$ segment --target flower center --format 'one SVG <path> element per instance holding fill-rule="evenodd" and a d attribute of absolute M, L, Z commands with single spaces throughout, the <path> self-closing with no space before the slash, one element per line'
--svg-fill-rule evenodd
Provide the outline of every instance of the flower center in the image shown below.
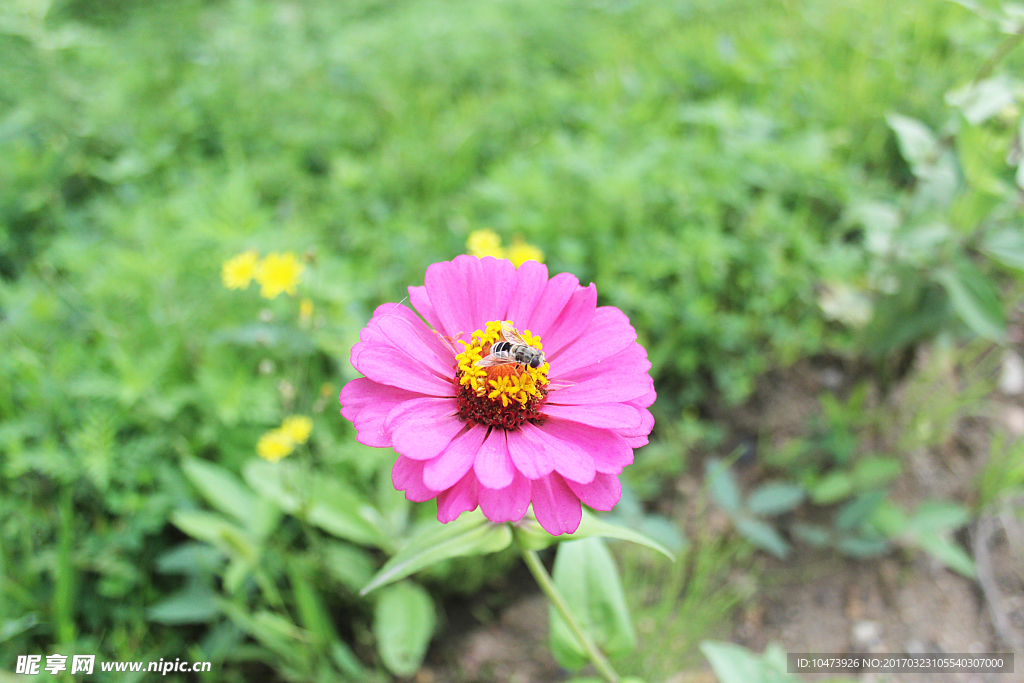
<path fill-rule="evenodd" d="M 527 421 L 540 425 L 543 418 L 537 409 L 547 393 L 549 364 L 545 362 L 536 368 L 516 361 L 504 344 L 502 350 L 509 359 L 508 363 L 481 367 L 477 362 L 488 356 L 496 343 L 509 341 L 502 336 L 501 321 L 487 322 L 485 329 L 474 331 L 469 342 L 458 340 L 465 348 L 456 356 L 457 362 L 456 378 L 459 385 L 458 397 L 459 415 L 462 419 L 478 424 L 512 430 Z M 523 341 L 537 350 L 542 350 L 540 338 L 527 331 L 520 331 Z"/>

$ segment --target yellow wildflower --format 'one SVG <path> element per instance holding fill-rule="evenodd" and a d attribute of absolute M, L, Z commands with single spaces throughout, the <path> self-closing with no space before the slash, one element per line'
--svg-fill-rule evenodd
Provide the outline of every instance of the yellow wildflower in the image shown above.
<path fill-rule="evenodd" d="M 297 444 L 302 444 L 307 441 L 311 432 L 313 425 L 312 421 L 308 416 L 294 415 L 284 419 L 280 430 L 286 434 Z"/>
<path fill-rule="evenodd" d="M 261 294 L 264 298 L 273 299 L 283 292 L 294 296 L 304 265 L 297 260 L 294 253 L 287 252 L 283 254 L 275 253 L 268 254 L 259 266 L 254 275 L 255 279 L 261 286 Z"/>
<path fill-rule="evenodd" d="M 467 240 L 466 245 L 468 251 L 470 255 L 478 257 L 491 256 L 498 258 L 505 258 L 505 251 L 501 245 L 501 237 L 494 232 L 486 229 L 473 231 Z"/>
<path fill-rule="evenodd" d="M 272 462 L 275 462 L 290 454 L 294 450 L 295 442 L 293 438 L 283 429 L 274 429 L 264 434 L 259 440 L 256 447 L 257 453 L 260 457 Z"/>
<path fill-rule="evenodd" d="M 507 256 L 517 268 L 527 261 L 532 260 L 543 263 L 544 258 L 544 254 L 539 248 L 524 241 L 519 238 L 515 238 L 512 245 L 507 249 Z"/>
<path fill-rule="evenodd" d="M 249 250 L 235 256 L 224 263 L 222 269 L 222 281 L 227 289 L 244 289 L 248 287 L 257 269 L 258 253 L 254 250 Z"/>

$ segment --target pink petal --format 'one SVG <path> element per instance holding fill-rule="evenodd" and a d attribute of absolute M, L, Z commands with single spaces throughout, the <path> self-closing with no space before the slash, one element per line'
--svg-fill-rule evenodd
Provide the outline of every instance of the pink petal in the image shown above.
<path fill-rule="evenodd" d="M 385 385 L 379 384 L 364 378 L 359 378 L 346 384 L 339 397 L 342 404 L 341 414 L 352 422 L 357 430 L 357 442 L 374 447 L 391 447 L 390 432 L 383 427 L 388 414 L 395 406 L 404 401 L 420 397 L 422 395 Z"/>
<path fill-rule="evenodd" d="M 572 296 L 579 287 L 578 279 L 570 273 L 560 273 L 549 280 L 537 304 L 524 327 L 536 335 L 543 337 L 561 313 Z"/>
<path fill-rule="evenodd" d="M 619 434 L 626 437 L 647 436 L 653 428 L 654 424 L 654 418 L 652 413 L 648 410 L 640 407 L 639 411 L 640 423 L 632 427 L 620 428 L 614 430 Z"/>
<path fill-rule="evenodd" d="M 437 502 L 437 519 L 444 524 L 454 520 L 463 512 L 471 511 L 478 506 L 478 493 L 479 485 L 471 471 L 450 488 L 438 495 Z"/>
<path fill-rule="evenodd" d="M 489 257 L 479 258 L 465 255 L 456 257 L 453 262 L 460 270 L 468 287 L 464 294 L 471 312 L 474 329 L 483 329 L 487 322 L 504 319 L 516 284 L 516 271 L 511 261 Z"/>
<path fill-rule="evenodd" d="M 421 396 L 418 394 L 387 385 L 377 383 L 365 378 L 358 378 L 347 383 L 343 388 L 339 396 L 339 400 L 342 406 L 341 413 L 346 419 L 353 420 L 356 414 L 366 406 L 381 402 L 387 402 L 396 403 Z"/>
<path fill-rule="evenodd" d="M 653 382 L 648 374 L 625 368 L 608 368 L 606 372 L 575 383 L 567 387 L 551 391 L 548 396 L 550 402 L 567 405 L 583 405 L 597 403 L 625 402 L 645 394 L 651 390 Z"/>
<path fill-rule="evenodd" d="M 591 404 L 583 405 L 557 405 L 549 402 L 542 409 L 545 415 L 572 421 L 600 428 L 629 429 L 639 429 L 643 420 L 640 409 L 624 403 Z"/>
<path fill-rule="evenodd" d="M 424 502 L 437 496 L 439 492 L 427 488 L 423 483 L 423 466 L 422 462 L 399 456 L 393 467 L 392 474 L 392 481 L 396 490 L 405 491 L 407 499 L 414 502 Z"/>
<path fill-rule="evenodd" d="M 509 486 L 498 490 L 487 488 L 482 485 L 479 489 L 479 503 L 482 511 L 489 520 L 496 523 L 511 522 L 517 522 L 523 517 L 530 503 L 531 493 L 530 481 L 520 473 L 515 472 L 512 482 Z"/>
<path fill-rule="evenodd" d="M 475 425 L 451 441 L 451 442 L 441 455 L 427 462 L 424 468 L 424 482 L 427 487 L 436 490 L 445 490 L 456 484 L 470 469 L 487 433 L 487 428 L 479 425 Z"/>
<path fill-rule="evenodd" d="M 398 405 L 389 412 L 383 427 L 390 432 L 393 448 L 406 457 L 417 460 L 429 460 L 441 454 L 458 434 L 463 431 L 466 425 L 456 417 L 458 408 L 456 399 L 434 398 L 429 397 L 410 400 Z M 443 487 L 434 489 L 439 491 Z"/>
<path fill-rule="evenodd" d="M 554 356 L 566 346 L 581 337 L 587 330 L 595 314 L 597 297 L 596 286 L 592 284 L 584 288 L 577 288 L 557 318 L 549 328 L 543 338 L 544 351 L 546 356 Z M 591 339 L 591 345 L 598 341 L 604 343 L 604 339 Z"/>
<path fill-rule="evenodd" d="M 419 360 L 406 351 L 402 351 L 387 345 L 370 342 L 355 345 L 361 347 L 357 357 L 353 358 L 353 364 L 357 370 L 370 379 L 381 384 L 386 384 L 410 391 L 433 396 L 454 396 L 456 392 L 453 382 L 439 377 L 433 373 Z M 353 356 L 357 353 L 354 346 Z"/>
<path fill-rule="evenodd" d="M 428 267 L 425 277 L 425 287 L 431 303 L 440 322 L 448 336 L 468 339 L 472 332 L 476 329 L 468 299 L 467 283 L 460 269 L 450 262 L 438 262 Z"/>
<path fill-rule="evenodd" d="M 648 436 L 639 436 L 635 437 L 624 437 L 626 441 L 631 448 L 638 448 L 646 445 L 650 442 Z"/>
<path fill-rule="evenodd" d="M 389 343 L 400 350 L 407 350 L 431 367 L 443 378 L 448 378 L 454 375 L 455 357 L 450 347 L 441 341 L 435 332 L 431 330 L 409 309 L 397 304 L 384 304 L 376 309 L 368 326 L 376 326 Z M 430 353 L 420 353 L 426 350 Z"/>
<path fill-rule="evenodd" d="M 615 307 L 597 307 L 589 326 L 579 338 L 558 352 L 547 353 L 547 339 L 544 340 L 545 354 L 551 365 L 551 376 L 556 377 L 602 361 L 628 348 L 637 338 L 634 328 L 630 325 L 626 316 Z"/>
<path fill-rule="evenodd" d="M 548 452 L 545 443 L 545 436 L 538 428 L 531 424 L 525 422 L 518 430 L 507 433 L 507 442 L 510 455 L 518 471 L 531 480 L 540 478 L 554 471 L 554 460 Z"/>
<path fill-rule="evenodd" d="M 635 399 L 632 399 L 629 403 L 641 408 L 648 408 L 655 402 L 657 395 L 653 387 L 647 394 Z"/>
<path fill-rule="evenodd" d="M 518 330 L 525 330 L 534 310 L 544 291 L 548 281 L 548 271 L 546 266 L 535 261 L 528 261 L 517 268 L 515 289 L 507 311 L 506 317 Z"/>
<path fill-rule="evenodd" d="M 433 329 L 447 335 L 449 334 L 441 324 L 435 312 L 427 294 L 425 286 L 408 286 L 408 290 L 410 302 L 419 313 Z"/>
<path fill-rule="evenodd" d="M 538 521 L 545 530 L 554 535 L 575 532 L 581 522 L 582 512 L 580 501 L 560 476 L 555 473 L 531 482 L 531 496 L 534 512 Z"/>
<path fill-rule="evenodd" d="M 623 349 L 612 355 L 603 358 L 599 361 L 587 362 L 574 369 L 568 369 L 571 363 L 564 363 L 564 368 L 553 368 L 550 376 L 554 379 L 564 380 L 578 383 L 611 371 L 620 371 L 627 370 L 639 375 L 646 374 L 651 367 L 646 351 L 640 344 L 630 343 Z"/>
<path fill-rule="evenodd" d="M 474 461 L 474 470 L 478 479 L 483 486 L 492 489 L 502 489 L 508 487 L 512 482 L 515 469 L 509 453 L 505 431 L 501 429 L 492 429 L 479 450 Z"/>
<path fill-rule="evenodd" d="M 566 483 L 569 487 L 580 499 L 584 503 L 595 510 L 610 511 L 620 501 L 622 490 L 621 483 L 617 475 L 598 473 L 590 484 L 580 484 L 567 479 Z"/>
<path fill-rule="evenodd" d="M 555 471 L 564 477 L 580 483 L 587 483 L 593 480 L 595 473 L 595 462 L 591 452 L 604 446 L 605 442 L 602 438 L 605 431 L 558 419 L 553 418 L 546 421 L 540 430 L 545 436 L 545 447 L 553 460 Z"/>
<path fill-rule="evenodd" d="M 633 459 L 633 452 L 623 437 L 611 430 L 600 429 L 558 419 L 548 419 L 540 429 L 550 444 L 552 439 L 556 439 L 561 443 L 570 443 L 589 455 L 593 462 L 597 472 L 620 472 L 622 467 L 631 463 Z M 578 480 L 582 483 L 588 483 L 592 479 Z M 555 455 L 556 469 L 559 457 Z"/>

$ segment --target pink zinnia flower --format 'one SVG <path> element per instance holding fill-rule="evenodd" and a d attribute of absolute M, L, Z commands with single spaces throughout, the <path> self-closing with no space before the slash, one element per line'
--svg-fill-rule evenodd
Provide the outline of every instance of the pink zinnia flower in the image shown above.
<path fill-rule="evenodd" d="M 427 269 L 424 287 L 409 287 L 409 301 L 429 326 L 407 307 L 392 303 L 379 306 L 351 352 L 352 365 L 366 377 L 349 382 L 341 392 L 342 415 L 356 424 L 358 442 L 375 447 L 391 447 L 400 454 L 392 471 L 393 484 L 415 502 L 437 498 L 438 520 L 446 523 L 479 506 L 491 522 L 520 521 L 531 502 L 536 519 L 554 535 L 576 531 L 581 519 L 581 501 L 598 510 L 611 510 L 622 494 L 618 474 L 633 461 L 633 449 L 645 444 L 655 421 L 647 408 L 656 400 L 647 356 L 626 316 L 614 306 L 596 307 L 596 286 L 581 287 L 576 277 L 564 272 L 549 279 L 546 266 L 531 260 L 516 269 L 510 261 L 461 255 L 452 261 L 433 264 Z M 476 364 L 501 338 L 500 321 L 509 321 L 530 345 L 543 350 L 546 362 L 535 368 L 518 364 L 483 367 Z"/>

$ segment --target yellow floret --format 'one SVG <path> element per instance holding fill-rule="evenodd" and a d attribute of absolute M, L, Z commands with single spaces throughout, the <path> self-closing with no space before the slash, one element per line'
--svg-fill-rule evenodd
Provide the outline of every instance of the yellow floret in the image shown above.
<path fill-rule="evenodd" d="M 258 253 L 254 250 L 249 250 L 230 259 L 222 265 L 222 281 L 227 289 L 244 289 L 248 287 L 257 269 Z"/>
<path fill-rule="evenodd" d="M 456 356 L 461 384 L 471 387 L 475 394 L 481 397 L 485 396 L 494 401 L 501 401 L 503 406 L 507 407 L 514 401 L 524 406 L 533 398 L 542 397 L 541 389 L 548 384 L 547 375 L 550 366 L 546 362 L 538 368 L 533 368 L 520 366 L 520 374 L 507 374 L 490 379 L 486 368 L 476 366 L 475 363 L 483 358 L 483 349 L 503 340 L 501 333 L 501 321 L 490 321 L 483 330 L 474 331 L 469 342 L 458 340 L 465 349 Z M 542 349 L 540 338 L 527 331 L 519 332 L 524 340 L 538 349 Z"/>
<path fill-rule="evenodd" d="M 294 253 L 288 252 L 283 254 L 271 253 L 264 259 L 255 272 L 254 277 L 261 286 L 261 294 L 264 298 L 273 299 L 283 292 L 293 296 L 296 292 L 296 287 L 305 266 L 297 260 Z"/>

